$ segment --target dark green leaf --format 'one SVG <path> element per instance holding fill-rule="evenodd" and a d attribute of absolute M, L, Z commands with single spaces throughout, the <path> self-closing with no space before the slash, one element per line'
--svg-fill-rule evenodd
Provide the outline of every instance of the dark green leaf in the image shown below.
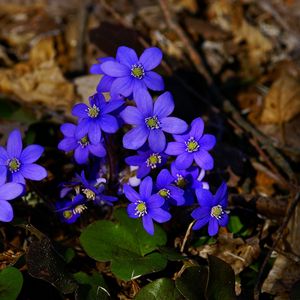
<path fill-rule="evenodd" d="M 23 277 L 20 271 L 17 269 L 13 267 L 9 267 L 0 271 L 0 299 L 11 300 L 15 300 L 20 292 L 23 284 Z"/>
<path fill-rule="evenodd" d="M 226 263 L 222 260 L 214 256 L 208 256 L 209 275 L 209 279 L 207 289 L 207 298 L 210 300 L 232 300 L 236 299 L 235 292 L 235 276 L 233 271 L 231 267 Z"/>
<path fill-rule="evenodd" d="M 174 283 L 175 282 L 168 278 L 161 278 L 147 285 L 142 289 L 140 291 L 135 298 L 135 300 L 183 300 L 185 299 L 179 292 L 176 288 Z"/>
<path fill-rule="evenodd" d="M 195 266 L 193 267 L 188 267 L 183 273 L 180 278 L 176 279 L 175 283 L 176 287 L 185 298 L 189 300 L 199 300 L 206 299 L 205 296 L 205 292 L 207 284 L 208 278 L 208 268 L 203 266 Z"/>
<path fill-rule="evenodd" d="M 111 269 L 114 274 L 121 279 L 126 280 L 130 280 L 144 274 L 155 272 L 164 269 L 167 263 L 166 258 L 159 253 L 152 253 L 160 246 L 165 245 L 166 241 L 166 236 L 164 231 L 159 227 L 155 225 L 155 234 L 152 236 L 145 231 L 141 225 L 140 220 L 132 219 L 128 217 L 125 209 L 117 209 L 114 215 L 118 222 L 114 223 L 110 221 L 99 221 L 92 224 L 84 230 L 80 237 L 80 241 L 84 249 L 89 256 L 99 261 L 112 261 Z"/>
<path fill-rule="evenodd" d="M 183 256 L 181 253 L 177 252 L 174 248 L 164 247 L 159 247 L 159 252 L 170 261 L 178 261 L 187 259 L 187 257 Z"/>
<path fill-rule="evenodd" d="M 241 229 L 242 231 L 243 225 L 240 220 L 241 219 L 237 216 L 230 216 L 229 223 L 228 222 L 228 227 L 229 231 L 233 233 L 238 233 Z"/>

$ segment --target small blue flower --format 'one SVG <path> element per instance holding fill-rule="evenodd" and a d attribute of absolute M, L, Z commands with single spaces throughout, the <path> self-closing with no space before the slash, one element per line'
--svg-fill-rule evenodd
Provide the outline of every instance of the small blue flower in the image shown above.
<path fill-rule="evenodd" d="M 7 148 L 0 147 L 0 185 L 4 183 L 6 180 L 15 182 L 25 184 L 25 179 L 35 180 L 39 181 L 47 177 L 47 171 L 40 165 L 33 163 L 39 159 L 43 152 L 44 148 L 38 145 L 31 145 L 27 146 L 23 151 L 22 148 L 22 140 L 20 131 L 16 129 L 10 133 L 7 142 Z"/>
<path fill-rule="evenodd" d="M 172 184 L 173 183 L 175 178 L 173 177 L 167 169 L 162 169 L 164 170 L 161 170 L 157 177 L 156 184 L 156 186 L 157 194 L 164 199 L 170 204 L 178 206 L 182 205 L 185 203 L 184 192 L 182 189 Z"/>
<path fill-rule="evenodd" d="M 175 134 L 183 133 L 187 128 L 186 122 L 176 117 L 167 117 L 174 111 L 174 104 L 172 96 L 168 91 L 159 96 L 153 106 L 153 101 L 150 95 L 147 91 L 139 91 L 136 100 L 137 107 L 129 106 L 124 109 L 120 114 L 126 123 L 136 126 L 123 136 L 123 146 L 128 149 L 136 150 L 143 146 L 148 139 L 150 149 L 156 152 L 160 152 L 164 150 L 166 145 L 166 138 L 164 132 Z"/>
<path fill-rule="evenodd" d="M 139 194 L 133 188 L 128 185 L 124 185 L 124 192 L 127 199 L 131 201 L 127 208 L 127 212 L 130 218 L 142 218 L 143 226 L 146 231 L 151 235 L 155 234 L 154 233 L 154 227 L 153 220 L 160 223 L 166 222 L 171 219 L 171 214 L 163 209 L 162 208 L 165 201 L 164 199 L 156 194 L 152 194 L 153 187 L 153 183 L 152 178 L 148 176 L 140 183 Z"/>
<path fill-rule="evenodd" d="M 204 226 L 208 223 L 208 232 L 210 236 L 216 235 L 220 226 L 227 226 L 229 218 L 227 212 L 224 210 L 226 209 L 228 200 L 227 185 L 223 182 L 217 191 L 215 195 L 212 195 L 211 192 L 205 189 L 200 189 L 196 190 L 197 197 L 200 207 L 194 210 L 191 215 L 196 221 L 193 227 L 194 230 L 198 230 Z"/>
<path fill-rule="evenodd" d="M 165 152 L 169 155 L 173 155 L 177 156 L 175 162 L 177 169 L 185 169 L 189 168 L 192 164 L 194 160 L 199 167 L 205 170 L 210 170 L 214 167 L 214 162 L 212 156 L 207 152 L 215 146 L 216 140 L 214 136 L 209 134 L 203 134 L 204 126 L 204 121 L 200 118 L 196 118 L 192 123 L 189 133 L 182 135 L 175 135 L 173 136 L 176 142 L 170 142 L 167 146 Z"/>
<path fill-rule="evenodd" d="M 106 151 L 101 141 L 95 144 L 91 143 L 89 139 L 88 135 L 80 136 L 76 135 L 76 125 L 70 123 L 66 123 L 61 126 L 61 131 L 65 136 L 63 140 L 58 144 L 58 149 L 62 150 L 67 152 L 75 150 L 74 153 L 74 158 L 78 164 L 85 164 L 88 162 L 88 158 L 90 153 L 95 156 L 99 157 L 103 157 L 106 155 Z"/>
<path fill-rule="evenodd" d="M 151 150 L 148 150 L 144 151 L 138 151 L 138 154 L 133 156 L 127 157 L 125 160 L 126 163 L 131 166 L 138 166 L 137 174 L 137 178 L 142 178 L 149 174 L 151 170 L 162 167 L 166 162 L 167 160 L 167 156 L 165 153 L 161 152 L 155 152 Z"/>
<path fill-rule="evenodd" d="M 125 97 L 130 96 L 133 92 L 133 98 L 136 99 L 136 92 L 140 90 L 147 90 L 147 88 L 156 91 L 160 91 L 164 89 L 164 85 L 162 77 L 158 74 L 152 71 L 155 68 L 159 65 L 162 59 L 162 53 L 160 49 L 153 47 L 146 49 L 138 59 L 136 52 L 132 49 L 124 46 L 122 46 L 117 49 L 116 61 L 109 61 L 101 63 L 101 71 L 106 75 L 116 78 L 113 82 L 110 90 L 112 94 L 120 94 Z"/>
<path fill-rule="evenodd" d="M 90 141 L 94 144 L 98 144 L 101 140 L 102 135 L 101 131 L 108 133 L 114 133 L 118 130 L 119 126 L 116 117 L 110 114 L 112 112 L 119 108 L 124 102 L 123 100 L 119 99 L 115 99 L 108 101 L 106 101 L 103 95 L 98 92 L 89 98 L 90 106 L 89 106 L 84 103 L 80 103 L 75 105 L 72 110 L 72 115 L 79 117 L 79 123 L 76 129 L 75 135 L 77 139 L 79 139 L 87 135 Z"/>
<path fill-rule="evenodd" d="M 24 190 L 24 186 L 20 184 L 12 182 L 11 183 L 7 183 L 0 186 L 0 221 L 5 222 L 9 222 L 13 219 L 13 215 L 14 216 L 12 207 L 9 202 L 6 201 L 14 199 L 22 194 Z"/>

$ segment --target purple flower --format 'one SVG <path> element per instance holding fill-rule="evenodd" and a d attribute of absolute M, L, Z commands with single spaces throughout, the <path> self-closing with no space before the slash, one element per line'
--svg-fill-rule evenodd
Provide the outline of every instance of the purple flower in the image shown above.
<path fill-rule="evenodd" d="M 200 189 L 196 190 L 197 197 L 200 207 L 194 210 L 191 215 L 196 221 L 193 227 L 194 231 L 195 230 L 199 229 L 208 223 L 208 232 L 210 236 L 214 236 L 218 232 L 219 226 L 226 226 L 229 220 L 228 215 L 225 210 L 227 206 L 228 197 L 226 184 L 223 182 L 217 191 L 215 195 L 212 195 L 211 192 L 205 189 Z"/>
<path fill-rule="evenodd" d="M 148 139 L 150 149 L 155 152 L 159 152 L 163 151 L 166 145 L 166 139 L 164 132 L 175 134 L 183 133 L 187 128 L 187 123 L 178 118 L 172 117 L 167 117 L 174 111 L 174 104 L 172 96 L 168 91 L 158 97 L 154 104 L 150 95 L 147 91 L 138 91 L 136 101 L 137 107 L 129 106 L 124 109 L 120 114 L 126 123 L 134 125 L 136 126 L 123 136 L 123 146 L 128 149 L 136 150 L 143 146 Z"/>
<path fill-rule="evenodd" d="M 215 146 L 216 140 L 214 136 L 209 134 L 203 134 L 204 127 L 204 123 L 201 118 L 197 118 L 191 123 L 191 128 L 188 134 L 180 135 L 174 135 L 175 142 L 170 142 L 167 146 L 165 152 L 169 155 L 176 155 L 177 157 L 175 161 L 176 167 L 179 169 L 185 169 L 189 168 L 192 164 L 194 160 L 199 167 L 205 170 L 211 170 L 214 165 L 213 159 L 207 150 L 210 150 Z"/>
<path fill-rule="evenodd" d="M 95 156 L 100 157 L 104 157 L 106 154 L 106 150 L 101 142 L 94 144 L 90 142 L 88 135 L 84 135 L 80 136 L 76 135 L 76 125 L 70 123 L 66 123 L 61 126 L 61 131 L 65 136 L 63 140 L 59 143 L 58 148 L 59 149 L 67 152 L 75 150 L 74 153 L 74 158 L 78 164 L 84 164 L 88 162 L 88 158 L 90 153 Z"/>
<path fill-rule="evenodd" d="M 163 169 L 158 175 L 157 177 L 156 184 L 157 194 L 171 204 L 178 206 L 183 205 L 185 202 L 184 196 L 184 192 L 181 188 L 177 187 L 172 184 L 173 183 L 175 178 L 173 177 L 167 169 Z"/>
<path fill-rule="evenodd" d="M 87 135 L 90 141 L 94 144 L 98 144 L 101 140 L 101 130 L 107 133 L 114 133 L 119 129 L 118 123 L 116 118 L 110 114 L 108 114 L 112 112 L 120 107 L 125 101 L 119 99 L 114 100 L 106 101 L 102 94 L 97 93 L 89 98 L 90 106 L 83 103 L 76 104 L 72 110 L 72 114 L 80 118 L 79 123 L 76 129 L 75 136 L 79 139 Z"/>
<path fill-rule="evenodd" d="M 138 166 L 137 174 L 137 178 L 142 178 L 150 173 L 150 171 L 154 169 L 159 168 L 165 164 L 167 160 L 167 155 L 161 152 L 155 152 L 151 150 L 146 150 L 148 151 L 138 151 L 138 154 L 133 156 L 127 157 L 125 160 L 128 165 L 133 166 Z"/>
<path fill-rule="evenodd" d="M 22 148 L 22 140 L 20 131 L 16 129 L 10 133 L 7 142 L 7 149 L 0 147 L 0 185 L 6 181 L 6 177 L 10 181 L 25 184 L 25 179 L 37 180 L 41 180 L 47 177 L 47 171 L 40 165 L 33 163 L 39 159 L 43 152 L 44 148 L 38 145 L 31 145 L 27 146 L 23 151 Z"/>
<path fill-rule="evenodd" d="M 13 211 L 12 207 L 7 200 L 11 200 L 14 199 L 22 194 L 24 190 L 24 186 L 20 184 L 11 182 L 12 183 L 7 183 L 0 186 L 0 221 L 5 222 L 10 222 L 13 218 Z"/>
<path fill-rule="evenodd" d="M 90 73 L 93 74 L 97 74 L 102 75 L 102 77 L 97 87 L 97 92 L 103 93 L 101 92 L 109 92 L 112 84 L 115 79 L 115 78 L 104 74 L 104 73 L 101 67 L 102 67 L 102 64 L 108 61 L 112 61 L 115 62 L 116 60 L 112 57 L 106 57 L 97 59 L 98 61 L 98 63 L 93 65 L 92 66 L 90 69 Z"/>
<path fill-rule="evenodd" d="M 133 93 L 134 100 L 136 97 L 136 92 L 140 90 L 145 90 L 148 88 L 155 91 L 160 91 L 164 89 L 164 85 L 162 77 L 151 70 L 155 68 L 159 65 L 162 59 L 162 53 L 160 49 L 153 47 L 146 49 L 138 59 L 136 52 L 132 49 L 124 46 L 122 46 L 117 49 L 116 61 L 109 61 L 101 63 L 101 69 L 105 75 L 107 75 L 116 78 L 111 85 L 111 94 L 120 94 L 127 97 Z"/>
<path fill-rule="evenodd" d="M 139 194 L 133 188 L 128 185 L 124 185 L 124 191 L 126 198 L 132 202 L 128 205 L 127 210 L 129 217 L 134 218 L 142 218 L 143 226 L 148 233 L 152 235 L 154 234 L 154 227 L 153 220 L 161 223 L 169 221 L 171 217 L 170 213 L 166 211 L 161 208 L 164 203 L 164 199 L 156 194 L 152 195 L 153 185 L 152 179 L 148 175 L 141 183 L 139 189 Z"/>

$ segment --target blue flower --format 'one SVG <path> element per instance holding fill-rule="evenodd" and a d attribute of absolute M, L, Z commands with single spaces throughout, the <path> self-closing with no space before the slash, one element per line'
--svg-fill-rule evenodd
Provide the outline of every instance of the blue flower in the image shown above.
<path fill-rule="evenodd" d="M 139 189 L 139 194 L 133 188 L 128 185 L 124 185 L 124 192 L 127 199 L 131 201 L 127 208 L 127 212 L 130 218 L 142 218 L 143 226 L 146 231 L 151 235 L 155 234 L 154 233 L 154 227 L 153 220 L 160 223 L 166 222 L 171 219 L 171 214 L 161 208 L 164 203 L 164 199 L 156 194 L 152 194 L 153 187 L 153 183 L 152 178 L 148 176 L 141 183 Z"/>
<path fill-rule="evenodd" d="M 76 104 L 72 110 L 72 115 L 79 117 L 79 123 L 76 129 L 75 135 L 77 139 L 79 139 L 87 135 L 90 141 L 94 144 L 98 144 L 101 140 L 102 135 L 101 130 L 107 133 L 114 133 L 118 130 L 119 126 L 116 118 L 110 114 L 108 114 L 112 112 L 119 108 L 125 101 L 118 99 L 111 100 L 107 102 L 101 93 L 97 93 L 89 98 L 90 106 L 83 103 Z"/>
<path fill-rule="evenodd" d="M 167 169 L 162 169 L 164 170 L 161 170 L 157 177 L 156 184 L 156 186 L 157 194 L 164 199 L 169 203 L 173 205 L 179 206 L 184 204 L 185 203 L 184 192 L 181 188 L 177 187 L 172 184 L 173 183 L 175 178 L 173 177 Z"/>
<path fill-rule="evenodd" d="M 227 226 L 229 218 L 225 210 L 227 206 L 228 198 L 227 187 L 225 183 L 223 182 L 217 191 L 215 195 L 214 195 L 209 191 L 205 189 L 200 189 L 196 190 L 197 197 L 200 207 L 194 210 L 191 215 L 196 221 L 193 227 L 194 230 L 198 230 L 204 226 L 208 223 L 208 232 L 210 236 L 214 236 L 218 232 L 219 226 Z"/>
<path fill-rule="evenodd" d="M 47 171 L 41 166 L 34 163 L 35 161 L 39 159 L 43 152 L 44 148 L 38 145 L 31 145 L 22 150 L 22 140 L 20 131 L 16 129 L 10 133 L 7 142 L 7 148 L 0 147 L 0 185 L 4 183 L 7 179 L 14 182 L 25 184 L 25 179 L 37 180 L 41 180 L 47 177 Z"/>
<path fill-rule="evenodd" d="M 117 51 L 117 60 L 104 62 L 101 65 L 102 72 L 106 75 L 116 78 L 112 83 L 110 92 L 113 94 L 120 94 L 126 97 L 130 96 L 133 92 L 134 99 L 136 99 L 136 92 L 140 90 L 145 90 L 148 88 L 155 91 L 160 91 L 164 89 L 164 85 L 162 77 L 151 70 L 155 68 L 159 65 L 162 59 L 162 53 L 160 49 L 153 47 L 146 49 L 139 58 L 134 50 L 124 46 L 120 46 Z"/>
<path fill-rule="evenodd" d="M 137 174 L 137 178 L 142 178 L 149 174 L 151 170 L 162 167 L 166 162 L 167 160 L 167 155 L 161 152 L 155 152 L 151 150 L 147 150 L 145 151 L 138 151 L 138 154 L 133 156 L 127 157 L 125 160 L 126 163 L 131 166 L 138 166 Z"/>
<path fill-rule="evenodd" d="M 14 199 L 22 194 L 24 190 L 24 186 L 20 184 L 11 182 L 12 183 L 7 183 L 0 186 L 0 221 L 5 222 L 10 222 L 13 218 L 13 211 L 12 207 L 7 200 L 11 200 Z"/>
<path fill-rule="evenodd" d="M 153 101 L 150 95 L 147 91 L 138 91 L 136 101 L 137 107 L 129 106 L 124 109 L 120 114 L 126 123 L 136 126 L 123 136 L 123 146 L 128 149 L 136 150 L 143 146 L 148 139 L 150 149 L 156 152 L 160 152 L 164 150 L 166 145 L 166 139 L 164 132 L 175 134 L 183 133 L 187 128 L 186 122 L 178 118 L 172 117 L 167 117 L 174 111 L 174 104 L 173 99 L 170 93 L 166 92 L 159 96 L 153 106 Z"/>
<path fill-rule="evenodd" d="M 64 134 L 65 138 L 59 143 L 58 148 L 59 149 L 67 152 L 75 150 L 74 153 L 74 158 L 78 164 L 84 164 L 88 162 L 88 158 L 90 153 L 95 156 L 100 157 L 104 157 L 106 154 L 106 150 L 101 142 L 94 144 L 90 142 L 88 135 L 80 136 L 76 135 L 76 128 L 77 128 L 74 124 L 66 123 L 61 126 L 61 132 Z"/>
<path fill-rule="evenodd" d="M 170 142 L 167 146 L 165 152 L 169 155 L 173 155 L 177 156 L 175 162 L 177 169 L 185 169 L 189 168 L 192 164 L 194 160 L 199 167 L 205 170 L 210 170 L 214 167 L 214 162 L 212 156 L 207 152 L 215 146 L 216 140 L 214 136 L 209 134 L 203 134 L 204 126 L 204 121 L 200 118 L 196 118 L 192 123 L 189 133 L 182 135 L 175 135 L 173 136 L 176 142 Z"/>

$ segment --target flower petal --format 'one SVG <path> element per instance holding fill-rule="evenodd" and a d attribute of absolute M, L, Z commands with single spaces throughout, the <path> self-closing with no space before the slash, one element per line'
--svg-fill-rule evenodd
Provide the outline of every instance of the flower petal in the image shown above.
<path fill-rule="evenodd" d="M 203 138 L 200 138 L 199 142 L 200 146 L 203 150 L 207 150 L 207 151 L 212 149 L 215 145 L 216 144 L 216 140 L 215 136 L 214 136 L 210 134 L 205 134 L 201 137 Z"/>
<path fill-rule="evenodd" d="M 88 136 L 89 140 L 94 144 L 98 144 L 101 140 L 101 135 L 102 137 L 100 126 L 99 128 L 99 123 L 96 121 L 94 121 L 89 123 Z"/>
<path fill-rule="evenodd" d="M 96 90 L 98 91 L 96 92 L 109 92 L 111 88 L 113 81 L 114 83 L 115 77 L 111 77 L 107 75 L 103 75 L 98 85 Z"/>
<path fill-rule="evenodd" d="M 221 219 L 218 220 L 220 226 L 224 227 L 227 226 L 227 225 L 229 221 L 229 217 L 227 213 L 223 213 L 225 214 L 222 214 Z"/>
<path fill-rule="evenodd" d="M 171 219 L 171 215 L 170 213 L 166 211 L 161 208 L 157 208 L 153 209 L 150 209 L 149 212 L 149 216 L 150 214 L 152 218 L 159 223 L 163 223 L 169 221 Z"/>
<path fill-rule="evenodd" d="M 133 166 L 139 166 L 144 163 L 145 163 L 145 158 L 140 155 L 133 155 L 135 156 L 130 156 L 126 158 L 125 157 L 125 161 L 128 165 Z"/>
<path fill-rule="evenodd" d="M 144 117 L 148 117 L 153 115 L 153 102 L 152 98 L 147 90 L 139 89 L 134 95 L 134 100 L 136 104 L 138 109 Z"/>
<path fill-rule="evenodd" d="M 18 172 L 12 173 L 11 176 L 11 181 L 17 183 L 24 184 L 25 186 L 25 181 L 24 177 L 21 173 L 20 171 Z"/>
<path fill-rule="evenodd" d="M 155 47 L 151 47 L 146 49 L 145 50 L 140 57 L 139 62 L 140 63 L 141 63 L 146 71 L 152 70 L 153 69 L 159 65 L 162 59 L 162 52 L 159 48 Z"/>
<path fill-rule="evenodd" d="M 153 71 L 150 71 L 146 72 L 145 76 L 143 79 L 143 81 L 148 88 L 154 91 L 160 91 L 164 90 L 164 82 L 162 76 Z"/>
<path fill-rule="evenodd" d="M 17 129 L 13 131 L 12 131 L 9 136 L 7 142 L 7 149 L 8 155 L 12 158 L 19 158 L 21 154 L 22 150 L 22 140 L 20 131 Z"/>
<path fill-rule="evenodd" d="M 210 217 L 208 228 L 208 232 L 210 236 L 213 236 L 217 234 L 218 232 L 219 227 L 218 222 L 216 218 L 212 217 L 211 219 Z"/>
<path fill-rule="evenodd" d="M 171 194 L 171 198 L 176 201 L 171 201 L 172 204 L 175 205 L 179 206 L 184 204 L 185 202 L 184 194 L 184 190 L 181 189 L 175 186 L 169 186 L 169 189 Z"/>
<path fill-rule="evenodd" d="M 187 130 L 188 126 L 186 122 L 178 118 L 174 117 L 167 117 L 162 119 L 161 120 L 161 126 L 163 130 L 164 131 L 173 134 L 179 134 L 183 133 Z"/>
<path fill-rule="evenodd" d="M 161 170 L 157 177 L 156 184 L 157 182 L 157 187 L 160 189 L 165 187 L 173 182 L 175 178 L 170 174 L 169 170 L 165 169 L 164 169 L 162 170 Z"/>
<path fill-rule="evenodd" d="M 86 135 L 88 135 L 87 134 L 89 130 L 89 126 L 91 122 L 92 121 L 88 118 L 84 118 L 86 119 L 82 119 L 78 124 L 76 128 L 75 135 L 76 139 L 80 139 Z"/>
<path fill-rule="evenodd" d="M 195 219 L 202 219 L 206 217 L 209 217 L 210 216 L 211 208 L 209 207 L 200 207 L 196 208 L 196 209 L 192 211 L 191 216 Z"/>
<path fill-rule="evenodd" d="M 66 138 L 61 141 L 60 142 L 58 145 L 58 149 L 63 151 L 68 152 L 73 150 L 79 146 L 78 141 L 74 138 L 69 137 L 71 138 Z"/>
<path fill-rule="evenodd" d="M 32 163 L 39 159 L 44 151 L 44 149 L 42 146 L 38 145 L 29 145 L 23 150 L 21 154 L 20 159 L 22 163 Z"/>
<path fill-rule="evenodd" d="M 204 124 L 203 120 L 199 117 L 199 118 L 194 119 L 192 123 L 191 124 L 190 136 L 193 137 L 194 137 L 194 139 L 198 141 L 201 137 L 203 133 L 204 128 Z"/>
<path fill-rule="evenodd" d="M 153 221 L 149 214 L 142 216 L 143 225 L 144 229 L 151 235 L 155 234 L 154 233 L 154 226 Z"/>
<path fill-rule="evenodd" d="M 169 142 L 166 149 L 165 148 L 165 153 L 169 155 L 178 155 L 185 152 L 186 147 L 184 143 L 176 142 Z"/>
<path fill-rule="evenodd" d="M 164 198 L 158 195 L 159 194 L 155 194 L 151 196 L 147 202 L 148 206 L 151 208 L 157 208 L 161 207 L 164 203 L 165 202 Z"/>
<path fill-rule="evenodd" d="M 138 63 L 138 58 L 136 52 L 132 49 L 128 47 L 124 46 L 120 46 L 117 51 L 116 57 L 119 62 L 131 68 L 132 66 L 133 65 Z"/>
<path fill-rule="evenodd" d="M 132 129 L 124 135 L 123 140 L 123 144 L 124 148 L 129 149 L 136 150 L 143 146 L 147 139 L 149 134 L 148 130 L 144 127 L 146 126 L 139 126 L 137 127 Z"/>
<path fill-rule="evenodd" d="M 134 80 L 129 76 L 127 77 L 123 77 L 115 79 L 111 86 L 111 94 L 117 95 L 120 94 L 124 96 L 124 97 L 128 97 L 133 92 L 133 88 Z"/>
<path fill-rule="evenodd" d="M 114 61 L 107 61 L 102 64 L 101 68 L 104 74 L 114 77 L 121 77 L 130 76 L 130 68 L 127 66 L 118 62 Z"/>
<path fill-rule="evenodd" d="M 124 100 L 118 99 L 114 99 L 113 101 L 109 100 L 111 101 L 105 103 L 104 107 L 102 107 L 102 112 L 103 114 L 107 114 L 114 111 L 120 107 L 124 104 Z"/>
<path fill-rule="evenodd" d="M 138 214 L 136 214 L 136 204 L 134 203 L 130 203 L 127 207 L 127 212 L 129 216 L 129 217 L 134 218 L 139 218 Z"/>
<path fill-rule="evenodd" d="M 150 130 L 149 137 L 148 142 L 149 140 L 149 146 L 151 149 L 152 150 L 156 152 L 161 152 L 165 149 L 166 143 L 166 138 L 162 130 L 158 129 L 153 129 L 155 130 Z"/>
<path fill-rule="evenodd" d="M 205 170 L 209 170 L 213 169 L 214 165 L 214 161 L 211 155 L 205 150 L 203 150 L 200 148 L 196 153 L 195 151 L 194 157 L 196 162 L 198 166 Z"/>
<path fill-rule="evenodd" d="M 4 184 L 6 180 L 7 176 L 7 167 L 5 166 L 0 166 L 0 186 Z"/>
<path fill-rule="evenodd" d="M 127 184 L 126 183 L 123 187 L 124 193 L 127 199 L 132 202 L 134 203 L 140 200 L 140 196 L 132 187 Z"/>
<path fill-rule="evenodd" d="M 106 150 L 103 145 L 102 143 L 97 144 L 99 145 L 94 145 L 92 144 L 88 146 L 89 150 L 93 155 L 98 157 L 102 157 L 106 156 Z"/>
<path fill-rule="evenodd" d="M 9 156 L 7 152 L 4 147 L 0 146 L 0 165 L 6 165 L 8 160 L 9 160 Z"/>
<path fill-rule="evenodd" d="M 144 177 L 150 173 L 151 169 L 149 166 L 148 168 L 146 164 L 142 164 L 144 165 L 140 165 L 136 175 L 138 179 L 139 178 L 140 179 Z"/>
<path fill-rule="evenodd" d="M 67 123 L 63 124 L 60 128 L 61 131 L 65 137 L 74 137 L 76 129 L 76 125 L 75 125 L 71 123 Z"/>
<path fill-rule="evenodd" d="M 99 123 L 102 130 L 107 133 L 115 133 L 119 128 L 119 126 L 117 120 L 114 116 L 107 114 L 102 116 Z"/>
<path fill-rule="evenodd" d="M 131 106 L 127 106 L 120 114 L 120 115 L 127 124 L 141 124 L 144 122 L 144 118 L 140 111 L 135 107 Z"/>
<path fill-rule="evenodd" d="M 206 225 L 209 221 L 210 217 L 208 216 L 205 217 L 201 219 L 198 219 L 195 224 L 194 224 L 192 228 L 193 230 L 197 230 L 201 228 Z"/>
<path fill-rule="evenodd" d="M 74 156 L 75 160 L 78 164 L 86 164 L 88 161 L 89 152 L 87 147 L 83 148 L 80 146 L 76 148 L 74 152 Z"/>
<path fill-rule="evenodd" d="M 10 182 L 5 184 L 0 187 L 0 202 L 3 200 L 11 200 L 16 198 L 22 194 L 24 190 L 24 186 L 21 184 L 13 182 Z"/>
<path fill-rule="evenodd" d="M 142 180 L 142 181 L 139 188 L 139 192 L 141 196 L 141 200 L 145 201 L 146 200 L 151 197 L 153 186 L 153 182 L 151 177 L 149 176 Z"/>
<path fill-rule="evenodd" d="M 88 108 L 89 108 L 86 104 L 82 103 L 79 103 L 75 105 L 74 106 L 72 110 L 72 115 L 80 118 L 87 118 L 88 116 Z"/>
<path fill-rule="evenodd" d="M 186 152 L 185 152 L 181 154 L 176 158 L 175 163 L 176 168 L 180 169 L 179 170 L 183 169 L 187 169 L 188 168 L 192 165 L 194 157 L 193 158 L 193 154 Z"/>
<path fill-rule="evenodd" d="M 13 210 L 11 205 L 6 201 L 0 201 L 0 221 L 5 222 L 10 222 L 13 218 Z"/>
<path fill-rule="evenodd" d="M 39 165 L 35 164 L 22 164 L 21 167 L 20 172 L 24 178 L 38 181 L 43 179 L 47 177 L 47 172 L 45 168 Z"/>
<path fill-rule="evenodd" d="M 197 200 L 201 207 L 209 207 L 210 210 L 213 205 L 214 205 L 214 198 L 212 194 L 209 190 L 203 189 L 197 189 L 196 192 Z"/>
<path fill-rule="evenodd" d="M 165 92 L 157 98 L 154 104 L 154 115 L 157 115 L 159 118 L 163 118 L 169 115 L 173 112 L 174 108 L 174 101 L 171 93 L 169 92 Z"/>

